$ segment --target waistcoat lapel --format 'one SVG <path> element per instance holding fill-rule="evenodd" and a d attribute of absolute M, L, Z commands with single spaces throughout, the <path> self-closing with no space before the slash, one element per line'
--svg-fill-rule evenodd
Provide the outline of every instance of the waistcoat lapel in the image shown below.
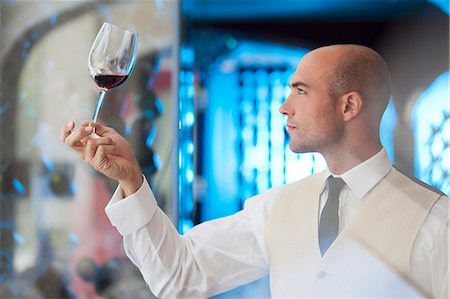
<path fill-rule="evenodd" d="M 412 282 L 410 263 L 411 250 L 415 239 L 423 223 L 431 208 L 441 195 L 414 182 L 393 167 L 386 177 L 374 188 L 369 192 L 363 204 L 355 216 L 341 234 L 343 238 L 351 237 L 375 256 L 407 280 Z"/>
<path fill-rule="evenodd" d="M 318 241 L 318 225 L 319 195 L 325 178 L 323 172 L 297 182 L 282 187 L 266 223 L 265 236 L 269 259 L 271 290 L 273 297 L 306 295 L 313 279 L 321 259 Z"/>

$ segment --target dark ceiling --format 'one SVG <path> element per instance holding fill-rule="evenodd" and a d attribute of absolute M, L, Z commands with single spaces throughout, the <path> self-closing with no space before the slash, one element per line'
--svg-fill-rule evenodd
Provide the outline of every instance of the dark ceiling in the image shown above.
<path fill-rule="evenodd" d="M 225 21 L 273 19 L 283 20 L 290 19 L 338 19 L 379 20 L 394 17 L 402 14 L 406 14 L 410 11 L 431 3 L 426 0 L 186 0 L 182 2 L 182 10 L 184 15 L 194 20 L 209 20 L 216 21 L 221 20 Z"/>
<path fill-rule="evenodd" d="M 397 26 L 407 28 L 421 18 L 427 23 L 427 18 L 442 17 L 442 25 L 443 35 L 448 35 L 448 16 L 439 8 L 427 0 L 278 0 L 185 0 L 182 5 L 185 25 L 184 39 L 189 40 L 202 30 L 215 30 L 232 34 L 238 38 L 248 38 L 310 48 L 326 44 L 343 43 L 357 43 L 373 47 L 384 37 L 386 32 Z"/>

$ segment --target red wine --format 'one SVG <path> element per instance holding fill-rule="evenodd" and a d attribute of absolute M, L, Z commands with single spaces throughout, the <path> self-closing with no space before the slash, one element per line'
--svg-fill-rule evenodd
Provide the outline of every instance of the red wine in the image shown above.
<path fill-rule="evenodd" d="M 109 75 L 98 75 L 94 76 L 94 79 L 97 84 L 100 88 L 106 89 L 110 89 L 118 86 L 124 82 L 128 77 L 128 75 L 127 75 L 107 74 Z"/>

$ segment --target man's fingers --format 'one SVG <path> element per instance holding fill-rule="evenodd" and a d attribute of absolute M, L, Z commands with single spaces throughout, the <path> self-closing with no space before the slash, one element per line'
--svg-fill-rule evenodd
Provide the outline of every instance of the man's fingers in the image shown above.
<path fill-rule="evenodd" d="M 111 159 L 115 157 L 113 153 L 115 149 L 116 148 L 112 145 L 99 145 L 96 150 L 95 154 L 92 158 L 88 163 L 98 171 L 102 172 L 103 173 L 111 171 L 111 168 L 115 165 L 113 161 Z"/>
<path fill-rule="evenodd" d="M 104 152 L 108 154 L 116 154 L 117 150 L 113 140 L 111 138 L 107 137 L 98 137 L 100 138 L 96 138 L 88 139 L 86 142 L 86 148 L 85 152 L 84 159 L 86 162 L 90 163 L 91 160 L 93 160 L 99 148 L 103 148 Z"/>
<path fill-rule="evenodd" d="M 100 171 L 104 170 L 103 171 L 108 170 L 110 163 L 108 160 L 108 158 L 105 152 L 105 149 L 103 145 L 102 145 L 98 147 L 95 155 L 91 161 L 91 165 L 97 170 Z"/>
<path fill-rule="evenodd" d="M 64 142 L 71 147 L 73 147 L 79 145 L 80 145 L 80 140 L 84 138 L 92 133 L 92 127 L 89 126 L 85 127 L 84 128 L 83 126 L 78 129 L 70 133 L 69 134 L 65 139 Z"/>
<path fill-rule="evenodd" d="M 65 142 L 66 138 L 70 135 L 72 130 L 75 126 L 75 123 L 73 121 L 69 121 L 69 122 L 65 124 L 65 126 L 61 129 L 60 140 L 63 142 Z"/>

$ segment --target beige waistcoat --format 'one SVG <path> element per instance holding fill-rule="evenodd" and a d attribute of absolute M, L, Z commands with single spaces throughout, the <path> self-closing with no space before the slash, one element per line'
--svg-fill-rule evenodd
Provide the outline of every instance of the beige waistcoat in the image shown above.
<path fill-rule="evenodd" d="M 410 296 L 415 292 L 415 288 L 408 288 L 413 283 L 410 266 L 410 256 L 413 243 L 418 232 L 430 209 L 441 195 L 420 185 L 393 168 L 383 180 L 368 193 L 361 207 L 330 247 L 325 255 L 321 257 L 318 242 L 318 229 L 319 195 L 325 179 L 324 172 L 282 187 L 269 215 L 265 229 L 265 239 L 269 257 L 271 293 L 273 297 L 303 298 L 319 294 L 326 296 L 368 296 L 376 294 L 380 296 L 389 295 Z M 324 277 L 335 283 L 321 284 L 317 282 Z M 405 282 L 405 287 L 400 286 L 400 282 Z"/>

